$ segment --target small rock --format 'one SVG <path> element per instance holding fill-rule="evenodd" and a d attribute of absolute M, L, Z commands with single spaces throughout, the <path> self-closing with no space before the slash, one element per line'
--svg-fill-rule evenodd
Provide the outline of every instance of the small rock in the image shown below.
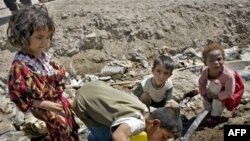
<path fill-rule="evenodd" d="M 62 13 L 61 18 L 62 19 L 67 19 L 68 15 L 66 13 Z"/>

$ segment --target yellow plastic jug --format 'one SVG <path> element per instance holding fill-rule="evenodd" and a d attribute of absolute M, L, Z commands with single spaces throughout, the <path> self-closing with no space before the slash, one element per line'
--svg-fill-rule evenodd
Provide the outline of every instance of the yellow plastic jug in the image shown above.
<path fill-rule="evenodd" d="M 140 134 L 133 136 L 132 137 L 132 141 L 147 141 L 147 136 L 146 132 L 141 132 Z"/>

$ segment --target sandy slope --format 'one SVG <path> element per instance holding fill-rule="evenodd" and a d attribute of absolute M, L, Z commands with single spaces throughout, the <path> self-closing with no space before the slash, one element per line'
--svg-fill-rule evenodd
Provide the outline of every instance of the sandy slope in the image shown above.
<path fill-rule="evenodd" d="M 70 61 L 78 73 L 82 75 L 99 72 L 102 67 L 108 62 L 115 59 L 129 58 L 128 55 L 136 51 L 140 53 L 150 61 L 164 46 L 169 48 L 166 50 L 171 54 L 181 53 L 185 49 L 189 47 L 199 49 L 209 40 L 218 41 L 223 42 L 226 47 L 239 46 L 243 48 L 250 44 L 250 20 L 249 16 L 250 12 L 250 0 L 56 0 L 46 4 L 57 25 L 56 32 L 52 47 L 49 51 L 53 53 L 58 61 L 68 69 Z M 4 2 L 0 0 L 0 49 L 5 49 L 9 47 L 6 43 L 6 31 L 8 18 L 10 13 L 3 3 Z M 207 129 L 197 132 L 192 138 L 193 141 L 200 141 L 223 140 L 223 131 L 221 127 L 213 129 Z M 4 51 L 0 50 L 1 61 L 0 77 L 6 81 L 7 72 L 14 52 Z M 248 115 L 249 105 L 245 105 L 242 109 L 240 116 Z M 249 120 L 237 118 L 231 120 L 239 121 L 240 124 L 249 123 Z M 93 41 L 88 41 L 87 36 L 93 33 L 97 34 Z M 32 1 L 37 4 L 37 0 Z"/>

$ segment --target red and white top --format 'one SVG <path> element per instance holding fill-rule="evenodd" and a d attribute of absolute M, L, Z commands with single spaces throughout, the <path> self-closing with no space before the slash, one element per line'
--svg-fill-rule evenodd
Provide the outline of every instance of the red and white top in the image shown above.
<path fill-rule="evenodd" d="M 221 74 L 217 78 L 213 79 L 208 79 L 208 74 L 209 70 L 208 67 L 204 67 L 202 70 L 201 75 L 199 79 L 199 87 L 200 93 L 202 96 L 206 96 L 209 92 L 213 86 L 209 85 L 209 81 L 214 82 L 219 85 L 220 85 L 221 89 L 218 94 L 218 98 L 221 100 L 223 100 L 232 96 L 235 91 L 235 71 L 234 71 L 229 68 L 225 66 L 223 66 L 223 70 Z"/>

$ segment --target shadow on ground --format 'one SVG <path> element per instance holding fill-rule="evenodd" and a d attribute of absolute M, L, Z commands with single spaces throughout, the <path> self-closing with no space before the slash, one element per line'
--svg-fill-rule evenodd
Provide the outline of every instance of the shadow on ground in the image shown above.
<path fill-rule="evenodd" d="M 10 17 L 11 16 L 6 16 L 4 17 L 0 17 L 0 26 L 1 26 L 7 23 Z"/>
<path fill-rule="evenodd" d="M 9 16 L 1 17 L 0 18 L 0 26 L 1 26 L 7 23 L 9 19 L 10 15 Z M 0 8 L 0 10 L 4 10 L 8 8 Z"/>

